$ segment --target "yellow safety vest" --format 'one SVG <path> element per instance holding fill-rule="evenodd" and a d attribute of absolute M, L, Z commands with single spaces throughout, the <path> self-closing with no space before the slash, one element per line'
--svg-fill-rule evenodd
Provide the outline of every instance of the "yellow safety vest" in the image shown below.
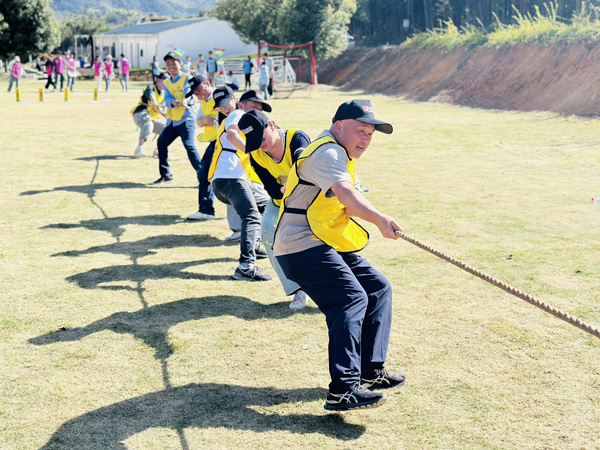
<path fill-rule="evenodd" d="M 217 135 L 217 126 L 205 126 L 202 134 L 198 135 L 198 140 L 202 142 L 210 142 L 215 140 Z M 201 105 L 203 116 L 209 116 L 217 119 L 219 112 L 213 109 L 215 103 L 213 98 L 212 98 L 206 102 L 201 100 Z"/>
<path fill-rule="evenodd" d="M 148 104 L 144 102 L 143 95 L 139 102 L 130 112 L 133 116 L 135 110 L 141 105 L 146 107 L 150 116 L 151 120 L 157 120 L 159 117 L 158 113 Z M 154 86 L 155 97 L 158 104 L 162 103 L 164 99 L 164 92 L 159 93 L 155 86 Z"/>
<path fill-rule="evenodd" d="M 242 163 L 242 165 L 248 175 L 248 170 L 247 165 L 249 165 L 249 161 L 247 155 L 240 150 L 223 148 L 221 141 L 222 134 L 225 132 L 225 120 L 223 120 L 219 127 L 217 135 L 215 149 L 209 170 L 208 177 L 208 181 L 211 182 L 218 165 L 218 162 L 221 152 L 225 151 L 228 152 L 236 153 Z M 245 142 L 245 137 L 242 133 L 241 137 Z M 244 164 L 243 156 L 246 161 L 246 164 Z"/>
<path fill-rule="evenodd" d="M 184 91 L 185 84 L 187 80 L 188 74 L 184 73 L 177 82 L 173 82 L 170 77 L 163 82 L 164 85 L 169 91 L 176 101 L 183 103 L 185 98 Z M 173 121 L 177 121 L 181 120 L 187 108 L 183 107 L 171 108 L 171 105 L 167 105 L 167 116 Z"/>
<path fill-rule="evenodd" d="M 286 190 L 280 208 L 277 229 L 283 214 L 299 214 L 306 215 L 309 227 L 315 236 L 338 252 L 355 252 L 364 248 L 368 244 L 369 235 L 367 231 L 346 214 L 345 207 L 336 197 L 326 198 L 324 193 L 319 189 L 318 193 L 310 204 L 307 209 L 287 208 L 287 201 L 297 186 L 301 184 L 308 185 L 314 185 L 300 178 L 298 172 L 300 164 L 322 146 L 331 143 L 339 145 L 333 138 L 326 136 L 312 142 L 302 153 L 290 170 L 286 186 Z M 348 170 L 354 186 L 355 180 L 355 162 L 348 156 Z"/>
<path fill-rule="evenodd" d="M 277 181 L 282 186 L 286 183 L 292 164 L 292 152 L 290 148 L 291 141 L 293 138 L 297 130 L 287 130 L 285 133 L 284 152 L 282 160 L 278 163 L 276 162 L 260 148 L 250 153 L 250 158 L 256 162 L 259 165 L 267 170 Z M 281 199 L 272 199 L 276 206 L 280 206 L 281 202 Z"/>

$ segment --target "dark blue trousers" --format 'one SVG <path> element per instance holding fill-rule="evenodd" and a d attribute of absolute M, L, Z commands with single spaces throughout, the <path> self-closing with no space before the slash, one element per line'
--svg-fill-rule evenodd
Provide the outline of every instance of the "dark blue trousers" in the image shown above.
<path fill-rule="evenodd" d="M 390 283 L 384 275 L 369 264 L 367 260 L 355 253 L 339 253 L 325 244 L 301 252 L 276 257 L 286 276 L 297 283 L 313 300 L 325 315 L 329 333 L 329 369 L 331 378 L 330 391 L 336 393 L 346 392 L 349 386 L 360 380 L 361 375 L 369 378 L 376 369 L 382 368 L 386 359 L 391 324 L 392 306 L 392 292 Z"/>
<path fill-rule="evenodd" d="M 199 211 L 203 213 L 213 215 L 215 214 L 214 203 L 215 196 L 211 185 L 208 181 L 208 174 L 215 148 L 216 141 L 211 141 L 203 154 L 200 165 L 200 175 L 199 190 L 198 194 L 199 198 Z"/>
<path fill-rule="evenodd" d="M 195 137 L 195 123 L 193 119 L 185 121 L 175 127 L 172 123 L 164 128 L 157 141 L 157 145 L 159 156 L 159 170 L 161 177 L 170 176 L 171 175 L 168 159 L 168 148 L 177 138 L 181 138 L 183 145 L 187 152 L 188 158 L 193 168 L 196 170 L 198 181 L 201 182 L 201 159 L 194 145 Z M 200 197 L 199 199 L 199 207 L 200 205 Z"/>

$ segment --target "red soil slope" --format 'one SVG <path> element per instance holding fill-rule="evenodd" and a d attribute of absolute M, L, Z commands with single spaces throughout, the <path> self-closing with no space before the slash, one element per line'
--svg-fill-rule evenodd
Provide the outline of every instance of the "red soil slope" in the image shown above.
<path fill-rule="evenodd" d="M 349 88 L 400 96 L 411 100 L 444 102 L 484 108 L 520 110 L 526 111 L 539 110 L 587 116 L 600 115 L 600 42 L 589 43 L 557 44 L 529 44 L 507 49 L 483 48 L 446 50 L 403 49 L 395 47 L 349 50 L 337 58 L 319 64 L 317 70 L 320 83 Z"/>

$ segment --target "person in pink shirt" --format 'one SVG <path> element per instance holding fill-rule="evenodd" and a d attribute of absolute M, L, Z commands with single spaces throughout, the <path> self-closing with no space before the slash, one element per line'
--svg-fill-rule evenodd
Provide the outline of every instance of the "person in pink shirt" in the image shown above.
<path fill-rule="evenodd" d="M 128 92 L 129 85 L 130 63 L 125 57 L 123 53 L 120 56 L 119 66 L 120 76 L 119 78 L 122 89 L 126 92 Z"/>
<path fill-rule="evenodd" d="M 108 92 L 109 90 L 110 84 L 115 75 L 113 70 L 114 68 L 114 63 L 113 63 L 111 55 L 107 55 L 107 56 L 104 62 L 104 71 L 105 85 L 106 87 L 105 91 Z"/>
<path fill-rule="evenodd" d="M 19 84 L 21 76 L 22 70 L 22 66 L 21 61 L 19 56 L 15 56 L 11 70 L 9 86 L 7 92 L 11 91 L 13 83 L 15 83 L 17 88 L 19 88 Z"/>
<path fill-rule="evenodd" d="M 73 52 L 71 52 L 66 62 L 67 74 L 67 86 L 72 92 L 74 85 L 75 79 L 78 74 L 76 68 L 77 62 L 76 64 L 75 56 Z"/>
<path fill-rule="evenodd" d="M 94 78 L 96 82 L 96 85 L 97 91 L 100 91 L 101 82 L 102 80 L 102 76 L 104 72 L 104 64 L 102 61 L 100 56 L 97 56 L 95 61 L 94 64 Z"/>
<path fill-rule="evenodd" d="M 47 82 L 44 89 L 48 89 L 51 84 L 53 88 L 53 91 L 56 87 L 56 86 L 53 80 L 54 63 L 52 58 L 53 57 L 49 56 L 43 58 L 45 62 L 44 63 L 47 76 Z"/>
<path fill-rule="evenodd" d="M 65 62 L 64 55 L 60 52 L 55 60 L 55 70 L 56 76 L 55 81 L 57 88 L 60 80 L 60 90 L 62 93 L 64 83 L 65 75 L 64 77 L 65 69 Z"/>

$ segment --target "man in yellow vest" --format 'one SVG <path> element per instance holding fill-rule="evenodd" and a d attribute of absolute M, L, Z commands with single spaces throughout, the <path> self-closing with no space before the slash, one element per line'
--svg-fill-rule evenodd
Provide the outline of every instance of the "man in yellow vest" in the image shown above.
<path fill-rule="evenodd" d="M 200 157 L 194 145 L 196 112 L 194 108 L 194 101 L 193 96 L 189 95 L 190 91 L 188 80 L 188 74 L 182 72 L 180 56 L 174 52 L 169 52 L 164 58 L 169 76 L 164 82 L 164 103 L 167 108 L 167 124 L 157 141 L 159 164 L 160 178 L 152 184 L 159 185 L 172 182 L 173 178 L 168 161 L 168 148 L 175 139 L 180 138 L 187 152 L 189 160 L 197 174 L 198 181 L 201 181 L 200 164 Z"/>
<path fill-rule="evenodd" d="M 214 102 L 213 95 L 214 89 L 209 79 L 202 75 L 197 75 L 189 80 L 190 90 L 189 95 L 193 94 L 200 101 L 200 105 L 196 119 L 197 126 L 203 128 L 203 132 L 197 136 L 200 142 L 209 142 L 200 162 L 199 199 L 199 210 L 196 212 L 187 216 L 187 220 L 211 220 L 215 219 L 214 201 L 214 195 L 211 185 L 208 180 L 208 174 L 215 148 L 217 133 L 219 111 L 214 110 Z"/>
<path fill-rule="evenodd" d="M 238 123 L 238 127 L 246 138 L 245 152 L 249 154 L 251 165 L 262 182 L 270 198 L 263 214 L 261 226 L 261 235 L 269 260 L 278 277 L 286 295 L 295 295 L 288 307 L 295 312 L 307 306 L 308 298 L 298 284 L 288 279 L 282 271 L 273 254 L 272 248 L 274 234 L 277 222 L 280 204 L 283 196 L 282 188 L 285 184 L 292 165 L 298 158 L 302 152 L 310 143 L 310 138 L 306 133 L 300 130 L 282 130 L 260 110 L 252 109 L 244 114 Z"/>
<path fill-rule="evenodd" d="M 325 409 L 336 411 L 380 406 L 386 399 L 386 395 L 375 390 L 404 385 L 405 378 L 403 374 L 389 372 L 385 367 L 392 312 L 392 289 L 387 278 L 356 253 L 368 243 L 368 234 L 353 218 L 359 218 L 375 224 L 385 238 L 397 239 L 396 231 L 402 231 L 401 226 L 390 216 L 380 213 L 355 187 L 355 163 L 369 147 L 374 131 L 392 134 L 393 126 L 376 118 L 369 100 L 354 100 L 343 103 L 338 109 L 328 130 L 324 130 L 302 153 L 289 172 L 274 241 L 274 253 L 285 275 L 300 285 L 325 315 L 329 333 L 329 370 L 331 378 Z"/>
<path fill-rule="evenodd" d="M 237 125 L 245 110 L 238 109 L 234 93 L 228 86 L 216 88 L 213 94 L 216 109 L 227 118 L 221 122 L 217 135 L 217 141 L 208 177 L 212 185 L 216 197 L 224 203 L 232 206 L 241 219 L 240 253 L 239 264 L 233 275 L 234 280 L 255 281 L 266 281 L 271 280 L 271 276 L 264 273 L 261 267 L 254 263 L 257 258 L 256 249 L 260 233 L 261 215 L 252 191 L 249 177 L 243 160 L 248 157 L 244 154 L 245 142 Z"/>

